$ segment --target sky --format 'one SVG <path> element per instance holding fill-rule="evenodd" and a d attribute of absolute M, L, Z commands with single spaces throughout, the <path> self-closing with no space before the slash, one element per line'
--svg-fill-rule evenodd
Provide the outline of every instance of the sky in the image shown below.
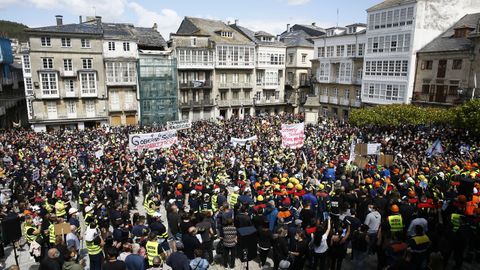
<path fill-rule="evenodd" d="M 80 15 L 84 16 L 101 15 L 103 22 L 132 23 L 137 26 L 150 27 L 156 22 L 160 32 L 167 40 L 170 33 L 176 32 L 183 18 L 187 16 L 221 20 L 225 22 L 239 19 L 239 25 L 250 28 L 255 31 L 263 30 L 273 34 L 278 34 L 286 30 L 286 24 L 310 24 L 315 22 L 317 26 L 328 28 L 338 24 L 342 26 L 357 22 L 366 23 L 366 9 L 383 0 L 99 0 L 0 0 L 0 19 L 23 23 L 30 27 L 46 26 L 55 24 L 55 15 L 63 15 L 64 24 L 77 23 Z"/>

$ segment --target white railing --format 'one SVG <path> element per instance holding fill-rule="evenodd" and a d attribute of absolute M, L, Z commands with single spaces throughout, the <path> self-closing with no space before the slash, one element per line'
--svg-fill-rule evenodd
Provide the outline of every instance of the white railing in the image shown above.
<path fill-rule="evenodd" d="M 320 103 L 328 103 L 329 97 L 324 95 L 321 95 L 320 98 Z"/>
<path fill-rule="evenodd" d="M 329 97 L 329 103 L 334 104 L 338 104 L 338 98 L 336 97 Z"/>

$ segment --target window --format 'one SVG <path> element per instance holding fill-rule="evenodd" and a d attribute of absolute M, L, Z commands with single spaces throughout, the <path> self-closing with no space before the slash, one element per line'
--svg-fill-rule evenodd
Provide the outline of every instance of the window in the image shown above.
<path fill-rule="evenodd" d="M 358 56 L 363 56 L 364 54 L 364 50 L 365 44 L 361 43 L 363 44 L 358 44 Z"/>
<path fill-rule="evenodd" d="M 453 60 L 452 69 L 454 70 L 458 70 L 462 69 L 462 59 L 455 59 Z"/>
<path fill-rule="evenodd" d="M 191 37 L 191 46 L 197 46 L 197 38 L 193 37 L 192 39 Z"/>
<path fill-rule="evenodd" d="M 333 90 L 332 93 L 333 98 L 334 97 L 338 97 L 338 89 L 336 88 L 331 89 Z"/>
<path fill-rule="evenodd" d="M 90 40 L 88 39 L 81 39 L 81 47 L 84 48 L 91 48 Z"/>
<path fill-rule="evenodd" d="M 428 84 L 423 84 L 422 87 L 422 93 L 425 94 L 429 94 L 430 89 L 430 85 Z"/>
<path fill-rule="evenodd" d="M 319 47 L 318 50 L 318 55 L 319 59 L 321 56 L 322 58 L 325 57 L 325 47 Z"/>
<path fill-rule="evenodd" d="M 239 95 L 239 91 L 237 90 L 233 90 L 232 93 L 232 99 L 234 99 L 238 100 Z"/>
<path fill-rule="evenodd" d="M 349 89 L 345 89 L 344 92 L 344 97 L 345 99 L 349 99 L 350 97 L 350 90 Z"/>
<path fill-rule="evenodd" d="M 25 77 L 25 87 L 27 95 L 33 95 L 33 89 L 32 78 L 28 77 Z"/>
<path fill-rule="evenodd" d="M 82 59 L 82 68 L 85 69 L 92 69 L 92 59 L 90 58 L 84 58 L 86 59 Z"/>
<path fill-rule="evenodd" d="M 424 70 L 432 70 L 433 66 L 433 61 L 431 60 L 424 60 L 423 62 L 422 60 L 421 69 Z"/>
<path fill-rule="evenodd" d="M 89 116 L 94 115 L 96 110 L 95 109 L 95 101 L 93 100 L 86 100 L 85 103 L 85 110 L 87 114 L 87 116 Z"/>
<path fill-rule="evenodd" d="M 65 92 L 70 93 L 74 92 L 74 80 L 65 80 Z"/>
<path fill-rule="evenodd" d="M 319 69 L 318 80 L 321 81 L 327 81 L 329 80 L 330 64 L 328 63 L 321 63 Z"/>
<path fill-rule="evenodd" d="M 227 75 L 225 73 L 221 73 L 223 74 L 220 74 L 220 82 L 223 83 L 227 83 Z"/>
<path fill-rule="evenodd" d="M 69 38 L 61 38 L 61 46 L 64 47 L 71 47 L 71 39 Z"/>
<path fill-rule="evenodd" d="M 49 115 L 54 114 L 58 113 L 57 112 L 57 105 L 55 101 L 50 101 L 46 103 L 47 107 L 47 111 Z"/>
<path fill-rule="evenodd" d="M 96 73 L 92 72 L 84 72 L 80 74 L 81 88 L 82 94 L 96 94 Z"/>
<path fill-rule="evenodd" d="M 65 71 L 72 71 L 73 69 L 72 63 L 72 59 L 63 59 L 64 72 Z"/>
<path fill-rule="evenodd" d="M 115 51 L 115 42 L 108 42 L 108 50 L 111 51 Z"/>
<path fill-rule="evenodd" d="M 327 49 L 326 53 L 326 57 L 333 57 L 334 55 L 334 46 L 328 46 Z"/>
<path fill-rule="evenodd" d="M 134 93 L 132 92 L 126 92 L 125 95 L 125 103 L 127 106 L 128 107 L 132 107 L 134 102 Z"/>
<path fill-rule="evenodd" d="M 302 63 L 306 63 L 307 54 L 302 54 Z"/>
<path fill-rule="evenodd" d="M 120 110 L 120 100 L 119 93 L 116 91 L 112 91 L 110 94 L 110 101 L 111 109 L 114 110 Z"/>
<path fill-rule="evenodd" d="M 289 55 L 289 64 L 293 64 L 294 55 L 295 54 L 291 53 Z"/>
<path fill-rule="evenodd" d="M 128 42 L 123 42 L 123 50 L 126 51 L 130 51 L 130 43 Z"/>
<path fill-rule="evenodd" d="M 227 31 L 222 31 L 221 34 L 222 37 L 232 38 L 233 36 L 233 32 Z"/>
<path fill-rule="evenodd" d="M 339 57 L 343 57 L 345 52 L 345 47 L 344 45 L 340 45 L 336 47 L 336 56 Z"/>
<path fill-rule="evenodd" d="M 41 46 L 44 47 L 51 47 L 51 38 L 49 37 L 41 37 Z"/>
<path fill-rule="evenodd" d="M 450 84 L 448 92 L 448 95 L 454 96 L 458 95 L 458 92 L 460 81 L 456 80 L 450 80 Z"/>
<path fill-rule="evenodd" d="M 354 44 L 351 44 L 347 45 L 347 57 L 350 57 L 355 56 L 356 50 L 356 45 Z"/>
<path fill-rule="evenodd" d="M 77 110 L 76 109 L 76 102 L 71 100 L 72 101 L 68 101 L 66 105 L 67 105 L 67 114 L 76 114 Z"/>
<path fill-rule="evenodd" d="M 30 73 L 31 71 L 30 56 L 28 54 L 24 54 L 22 58 L 23 58 L 23 68 L 25 73 Z"/>
<path fill-rule="evenodd" d="M 42 58 L 43 69 L 53 69 L 53 58 Z"/>
<path fill-rule="evenodd" d="M 132 83 L 136 82 L 136 68 L 135 63 L 113 62 L 106 62 L 106 70 L 107 82 L 112 83 Z M 185 78 L 184 82 L 189 81 Z M 182 74 L 186 76 L 186 72 Z"/>
<path fill-rule="evenodd" d="M 57 74 L 55 73 L 40 73 L 40 77 L 42 92 L 43 95 L 57 95 L 58 93 L 57 78 Z"/>
<path fill-rule="evenodd" d="M 239 82 L 239 78 L 238 80 L 239 77 L 237 73 L 233 74 L 232 75 L 232 82 L 236 84 Z"/>

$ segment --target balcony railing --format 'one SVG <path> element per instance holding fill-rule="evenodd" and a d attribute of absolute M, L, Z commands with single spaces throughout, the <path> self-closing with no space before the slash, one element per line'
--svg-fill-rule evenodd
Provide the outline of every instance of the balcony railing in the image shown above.
<path fill-rule="evenodd" d="M 218 100 L 217 102 L 218 106 L 222 107 L 235 106 L 249 106 L 253 104 L 253 101 L 249 99 L 236 99 L 232 100 Z"/>
<path fill-rule="evenodd" d="M 276 99 L 272 97 L 273 98 L 261 98 L 261 99 L 256 101 L 257 104 L 273 104 L 282 102 L 279 100 L 281 99 Z"/>
<path fill-rule="evenodd" d="M 101 112 L 85 113 L 81 112 L 83 113 L 74 113 L 76 114 L 70 113 L 72 114 L 64 113 L 35 113 L 34 116 L 34 120 L 58 120 L 71 119 L 90 118 L 94 118 L 105 117 L 107 116 L 106 112 Z"/>
<path fill-rule="evenodd" d="M 136 102 L 132 103 L 126 104 L 124 102 L 123 106 L 120 104 L 110 104 L 109 109 L 111 111 L 133 111 L 137 110 Z"/>
<path fill-rule="evenodd" d="M 345 106 L 349 106 L 350 104 L 349 99 L 345 98 L 340 98 L 340 103 L 338 104 Z"/>
<path fill-rule="evenodd" d="M 8 85 L 13 84 L 13 79 L 11 78 L 1 78 L 0 81 L 1 84 L 4 85 Z"/>
<path fill-rule="evenodd" d="M 338 104 L 338 98 L 336 97 L 329 97 L 329 103 L 334 104 Z"/>
<path fill-rule="evenodd" d="M 249 82 L 220 82 L 219 84 L 219 88 L 253 88 L 253 83 Z"/>
<path fill-rule="evenodd" d="M 354 100 L 356 101 L 352 102 L 351 106 L 354 107 L 361 107 L 361 101 L 359 100 Z"/>
<path fill-rule="evenodd" d="M 214 104 L 214 100 L 212 99 L 205 99 L 203 100 L 199 100 L 195 101 L 191 100 L 185 101 L 180 101 L 179 103 L 180 107 L 184 107 L 182 108 L 189 107 L 198 107 L 209 106 L 213 106 Z"/>
<path fill-rule="evenodd" d="M 211 88 L 212 86 L 212 81 L 208 80 L 206 81 L 195 81 L 183 82 L 179 83 L 180 88 Z"/>
<path fill-rule="evenodd" d="M 328 103 L 329 97 L 325 95 L 321 95 L 320 98 L 320 103 Z"/>
<path fill-rule="evenodd" d="M 63 70 L 60 72 L 60 76 L 63 77 L 76 77 L 77 75 L 76 71 L 72 70 Z"/>
<path fill-rule="evenodd" d="M 178 64 L 178 68 L 214 68 L 214 61 L 197 62 L 193 62 L 179 61 Z"/>
<path fill-rule="evenodd" d="M 78 97 L 78 95 L 77 91 L 66 91 L 65 93 L 65 97 L 69 98 L 73 98 Z"/>

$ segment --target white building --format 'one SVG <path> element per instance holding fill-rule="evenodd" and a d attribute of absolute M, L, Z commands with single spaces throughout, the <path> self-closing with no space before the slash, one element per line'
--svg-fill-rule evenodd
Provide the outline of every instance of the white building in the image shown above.
<path fill-rule="evenodd" d="M 365 54 L 363 82 L 362 87 L 362 102 L 374 104 L 410 103 L 413 91 L 417 51 L 442 33 L 467 13 L 472 13 L 480 11 L 480 1 L 476 0 L 387 0 L 368 9 L 367 45 L 367 49 Z"/>
<path fill-rule="evenodd" d="M 255 32 L 239 25 L 237 20 L 235 24 L 229 25 L 244 35 L 256 44 L 256 65 L 254 95 L 254 105 L 256 114 L 261 113 L 277 114 L 284 111 L 286 104 L 284 95 L 285 85 L 285 68 L 286 46 L 282 43 L 276 40 L 274 35 L 261 31 Z"/>
<path fill-rule="evenodd" d="M 312 61 L 312 72 L 315 76 L 314 85 L 315 95 L 309 97 L 305 106 L 305 116 L 307 122 L 317 122 L 319 114 L 323 117 L 332 117 L 340 119 L 347 119 L 351 107 L 360 107 L 360 97 L 363 68 L 363 59 L 365 51 L 366 34 L 366 25 L 358 23 L 342 27 L 335 27 L 326 29 L 326 35 L 314 38 L 314 49 L 315 55 Z"/>

